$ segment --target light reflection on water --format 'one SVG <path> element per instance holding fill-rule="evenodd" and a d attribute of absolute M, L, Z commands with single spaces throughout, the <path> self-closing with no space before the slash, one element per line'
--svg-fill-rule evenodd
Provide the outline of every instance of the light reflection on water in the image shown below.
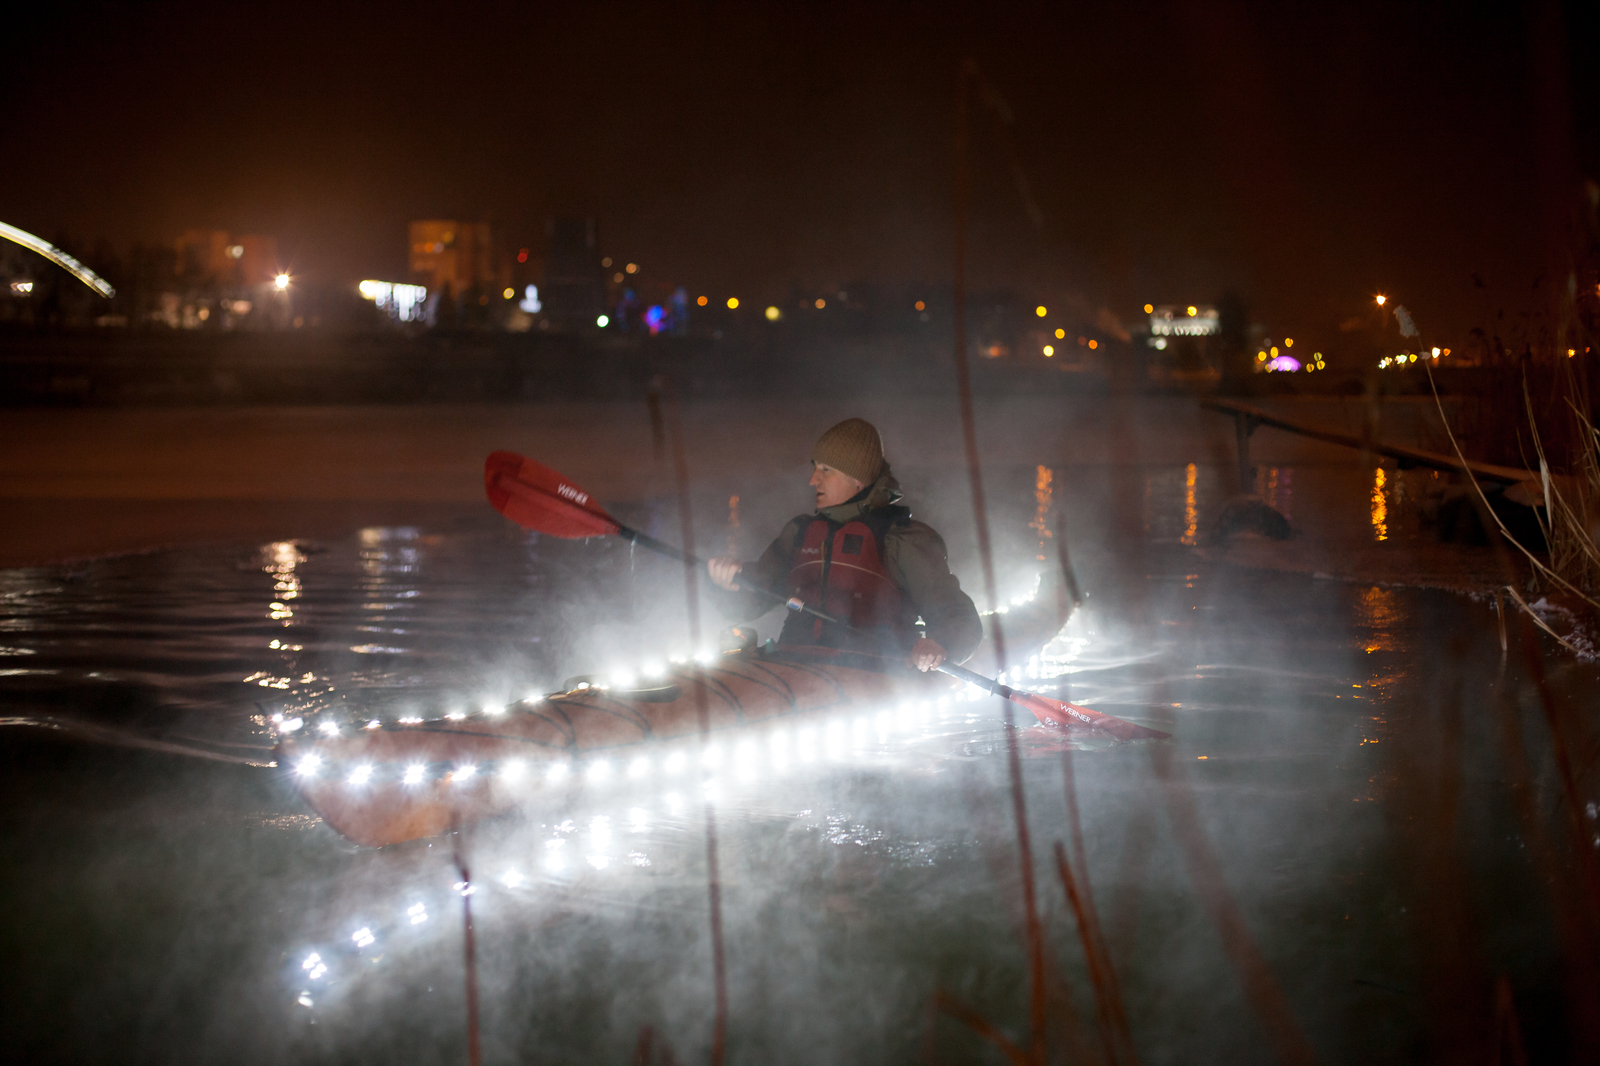
<path fill-rule="evenodd" d="M 423 1058 L 405 1040 L 451 1049 L 460 1005 L 433 990 L 459 987 L 462 892 L 471 890 L 489 1028 L 523 1060 L 562 1061 L 557 1034 L 570 1033 L 566 1059 L 625 1061 L 639 1024 L 655 1025 L 687 1060 L 702 1043 L 706 993 L 704 811 L 712 799 L 719 832 L 737 1034 L 752 1061 L 916 1061 L 914 1034 L 935 982 L 960 990 L 1003 1026 L 1018 1027 L 1014 839 L 1005 802 L 1004 718 L 994 700 L 953 699 L 946 705 L 870 708 L 755 737 L 720 738 L 711 765 L 662 752 L 608 759 L 604 773 L 530 767 L 527 815 L 471 826 L 460 840 L 474 880 L 462 882 L 447 839 L 355 852 L 314 824 L 281 780 L 273 801 L 198 842 L 218 849 L 243 830 L 261 834 L 224 876 L 240 885 L 241 910 L 206 917 L 253 931 L 199 970 L 283 1011 L 251 1036 L 291 1057 L 323 1040 L 385 1060 Z M 0 572 L 4 663 L 26 663 L 0 684 L 0 705 L 11 720 L 82 722 L 190 749 L 266 761 L 272 714 L 359 729 L 371 721 L 482 711 L 587 670 L 644 673 L 677 654 L 677 619 L 650 628 L 634 621 L 681 588 L 681 574 L 629 558 L 625 545 L 541 542 L 489 523 L 460 530 L 368 529 L 346 541 L 168 553 L 59 569 Z M 1394 780 L 1385 755 L 1417 696 L 1414 657 L 1423 610 L 1436 625 L 1463 612 L 1431 595 L 1209 569 L 1186 550 L 1221 499 L 1217 472 L 1191 465 L 1144 473 L 1148 539 L 1160 544 L 1139 587 L 1121 586 L 1080 547 L 1094 519 L 1074 519 L 1073 547 L 1092 600 L 1055 641 L 1007 671 L 1010 683 L 1173 730 L 1170 749 L 1266 951 L 1304 979 L 1294 1005 L 1331 1060 L 1359 1061 L 1374 1045 L 1404 1046 L 1414 1015 L 1351 992 L 1354 978 L 1408 982 L 1397 886 L 1375 870 Z M 1022 733 L 1026 795 L 1040 860 L 1064 831 L 1061 750 L 1099 748 L 1074 762 L 1094 889 L 1100 893 L 1141 1038 L 1160 1045 L 1152 1061 L 1250 1060 L 1258 1035 L 1172 849 L 1147 746 L 1093 745 L 1032 728 Z M 1072 470 L 1022 470 L 996 524 L 1026 558 L 1045 553 L 1050 510 L 1071 502 Z M 1053 951 L 1082 990 L 1071 919 L 1057 890 L 1041 887 Z M 1292 472 L 1267 470 L 1262 495 L 1286 509 Z M 727 494 L 728 516 L 706 507 L 728 540 L 750 513 Z M 1156 1003 L 1207 1004 L 1176 1025 Z M 1138 598 L 1153 616 L 1141 629 L 1124 617 Z M 787 1018 L 810 1019 L 802 1039 Z"/>

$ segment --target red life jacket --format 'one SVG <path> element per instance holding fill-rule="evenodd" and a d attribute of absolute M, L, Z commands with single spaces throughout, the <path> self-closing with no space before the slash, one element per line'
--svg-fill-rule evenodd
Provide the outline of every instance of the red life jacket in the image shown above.
<path fill-rule="evenodd" d="M 875 634 L 880 644 L 900 650 L 908 649 L 916 638 L 914 613 L 901 590 L 892 580 L 882 560 L 882 537 L 891 523 L 905 519 L 893 511 L 878 522 L 856 519 L 840 526 L 818 515 L 803 527 L 796 544 L 789 580 L 791 594 L 860 630 Z M 784 642 L 831 646 L 860 646 L 862 639 L 828 625 L 819 619 L 796 612 L 787 619 L 780 639 Z"/>

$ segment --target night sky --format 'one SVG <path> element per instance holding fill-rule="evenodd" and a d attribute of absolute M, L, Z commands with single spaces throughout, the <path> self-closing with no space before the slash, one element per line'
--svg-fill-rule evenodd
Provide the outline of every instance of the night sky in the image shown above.
<path fill-rule="evenodd" d="M 1595 6 L 1310 5 L 519 5 L 515 7 L 281 5 L 40 5 L 7 29 L 0 218 L 54 239 L 168 240 L 190 226 L 274 234 L 297 275 L 331 280 L 404 276 L 406 221 L 426 217 L 487 218 L 511 247 L 537 242 L 551 213 L 598 217 L 605 253 L 644 264 L 646 276 L 755 301 L 860 281 L 949 284 L 951 155 L 956 69 L 970 55 L 1016 115 L 1010 139 L 1045 220 L 1029 220 L 991 112 L 977 114 L 973 162 L 972 284 L 1049 300 L 1076 297 L 1130 320 L 1144 301 L 1190 303 L 1238 290 L 1258 320 L 1315 337 L 1387 293 L 1411 308 L 1426 334 L 1446 340 L 1526 306 L 1595 165 Z"/>

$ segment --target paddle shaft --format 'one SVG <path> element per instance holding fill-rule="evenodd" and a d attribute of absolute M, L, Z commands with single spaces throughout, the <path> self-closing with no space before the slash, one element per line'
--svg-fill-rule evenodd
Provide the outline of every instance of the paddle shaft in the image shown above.
<path fill-rule="evenodd" d="M 701 560 L 675 547 L 618 522 L 618 535 L 641 547 L 695 566 L 705 565 Z M 745 586 L 754 592 L 782 603 L 790 609 L 804 612 L 856 635 L 865 637 L 869 635 L 841 620 L 795 598 L 787 597 L 770 589 Z M 1011 699 L 1015 694 L 1014 690 L 996 680 L 991 679 L 958 665 L 945 661 L 934 669 L 984 689 L 1002 698 Z"/>
<path fill-rule="evenodd" d="M 693 566 L 706 566 L 705 562 L 675 547 L 618 522 L 617 534 L 631 543 Z M 768 597 L 792 610 L 802 611 L 827 623 L 838 626 L 856 635 L 868 636 L 861 631 L 834 617 L 795 598 L 788 597 L 770 589 L 751 586 L 740 586 L 760 595 Z"/>

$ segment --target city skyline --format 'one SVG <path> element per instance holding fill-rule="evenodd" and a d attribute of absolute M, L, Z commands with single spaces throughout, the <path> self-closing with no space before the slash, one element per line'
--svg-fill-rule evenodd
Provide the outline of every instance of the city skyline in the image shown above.
<path fill-rule="evenodd" d="M 6 220 L 44 235 L 154 242 L 197 227 L 274 234 L 287 268 L 309 279 L 405 278 L 408 223 L 429 217 L 486 220 L 511 250 L 538 242 L 551 215 L 597 218 L 603 253 L 642 264 L 642 275 L 763 302 L 797 285 L 822 289 L 863 279 L 948 285 L 952 236 L 950 198 L 956 69 L 970 55 L 1001 99 L 974 102 L 969 276 L 973 287 L 1073 295 L 1131 318 L 1145 302 L 1181 304 L 1241 292 L 1257 318 L 1334 325 L 1377 293 L 1393 292 L 1432 333 L 1454 334 L 1538 308 L 1537 288 L 1593 170 L 1591 74 L 1563 61 L 1586 14 L 1551 6 L 1443 15 L 1360 6 L 1322 13 L 1161 5 L 1075 13 L 1018 8 L 959 11 L 602 7 L 583 12 L 476 9 L 445 29 L 399 7 L 379 19 L 288 6 L 260 26 L 241 15 L 177 6 L 91 8 L 75 18 L 36 12 L 23 28 L 32 45 L 6 75 L 13 89 L 37 85 L 9 137 L 24 158 L 52 160 L 0 176 Z M 1018 186 L 1018 171 L 1043 221 L 1036 225 Z M 208 77 L 225 87 L 196 95 Z"/>

